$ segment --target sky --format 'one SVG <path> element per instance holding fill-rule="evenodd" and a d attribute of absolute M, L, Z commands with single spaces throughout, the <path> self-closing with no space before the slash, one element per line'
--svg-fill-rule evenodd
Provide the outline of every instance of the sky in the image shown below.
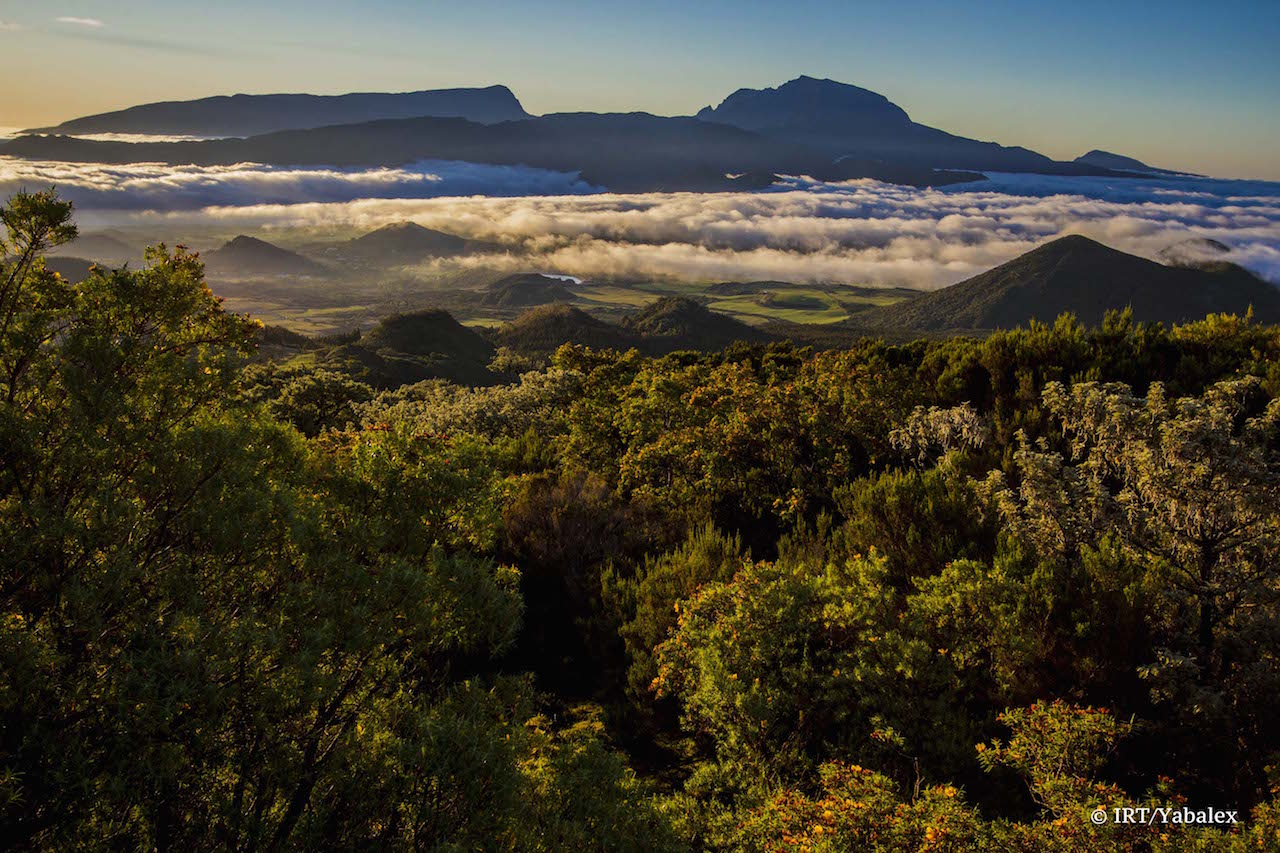
<path fill-rule="evenodd" d="M 1280 3 L 1275 0 L 1042 2 L 757 2 L 753 0 L 652 0 L 645 2 L 370 0 L 359 2 L 128 0 L 0 0 L 0 126 L 29 127 L 145 102 L 237 93 L 395 91 L 505 83 L 531 112 L 640 110 L 667 115 L 690 114 L 739 88 L 773 86 L 802 74 L 857 84 L 884 94 L 919 121 L 962 135 L 1027 147 L 1064 160 L 1096 147 L 1136 157 L 1153 165 L 1218 176 L 1280 180 Z"/>

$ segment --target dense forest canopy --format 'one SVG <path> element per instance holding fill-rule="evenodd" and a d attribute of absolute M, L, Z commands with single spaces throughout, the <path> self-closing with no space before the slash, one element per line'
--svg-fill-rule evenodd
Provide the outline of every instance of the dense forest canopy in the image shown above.
<path fill-rule="evenodd" d="M 1280 329 L 1225 315 L 1169 329 L 1113 314 L 1095 329 L 1070 319 L 988 336 L 892 345 L 876 339 L 821 353 L 779 342 L 659 356 L 565 345 L 544 364 L 495 365 L 508 383 L 472 388 L 439 380 L 379 389 L 337 364 L 267 362 L 256 353 L 256 322 L 224 311 L 205 283 L 199 257 L 156 246 L 139 269 L 98 270 L 74 286 L 43 266 L 43 253 L 75 237 L 70 206 L 51 193 L 22 194 L 5 206 L 0 313 L 0 837 L 19 849 L 830 850 L 1267 850 L 1280 848 L 1280 719 Z M 1234 810 L 1237 825 L 1095 825 L 1091 813 L 1130 806 Z"/>

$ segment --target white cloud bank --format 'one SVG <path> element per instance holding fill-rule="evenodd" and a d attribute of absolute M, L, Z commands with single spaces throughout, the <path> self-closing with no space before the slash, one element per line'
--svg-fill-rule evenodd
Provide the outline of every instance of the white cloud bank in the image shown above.
<path fill-rule="evenodd" d="M 250 163 L 207 167 L 150 163 L 119 165 L 69 163 L 0 157 L 0 193 L 9 194 L 19 188 L 57 187 L 62 196 L 89 210 L 198 210 L 206 207 L 346 201 L 361 198 L 419 198 L 480 194 L 528 195 L 591 192 L 593 188 L 569 174 L 519 167 L 433 161 L 408 167 L 353 170 L 306 167 L 276 167 Z"/>
<path fill-rule="evenodd" d="M 55 185 L 100 223 L 154 224 L 158 231 L 182 223 L 210 222 L 251 233 L 256 229 L 345 225 L 364 230 L 407 219 L 443 231 L 501 244 L 502 251 L 464 260 L 469 264 L 556 270 L 575 275 L 654 275 L 713 280 L 773 279 L 941 287 L 997 265 L 1055 236 L 1077 232 L 1124 250 L 1151 257 L 1172 244 L 1194 237 L 1214 238 L 1230 247 L 1229 258 L 1280 284 L 1280 183 L 1196 179 L 1097 179 L 998 174 L 981 183 L 922 190 L 863 180 L 831 185 L 796 178 L 762 193 L 599 193 L 571 175 L 524 168 L 433 162 L 402 168 L 355 170 L 267 167 L 251 164 L 211 168 L 147 165 L 111 166 L 51 163 L 0 158 L 0 192 Z"/>

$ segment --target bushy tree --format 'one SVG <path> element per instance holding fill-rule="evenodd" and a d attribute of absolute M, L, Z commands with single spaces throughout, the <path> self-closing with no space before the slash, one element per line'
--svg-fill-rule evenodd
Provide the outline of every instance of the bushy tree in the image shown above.
<path fill-rule="evenodd" d="M 44 271 L 35 254 L 70 233 L 69 207 L 48 196 L 18 196 L 5 211 L 10 243 L 3 271 L 3 383 L 0 392 L 0 716 L 0 832 L 9 844 L 42 849 L 230 849 L 413 846 L 432 849 L 559 849 L 627 837 L 663 838 L 644 791 L 594 727 L 564 728 L 538 722 L 537 697 L 526 680 L 488 676 L 521 629 L 519 574 L 483 555 L 497 543 L 498 478 L 483 442 L 433 434 L 402 422 L 360 432 L 333 431 L 312 442 L 234 393 L 255 325 L 221 310 L 194 255 L 156 249 L 138 271 L 97 272 L 75 287 Z"/>
<path fill-rule="evenodd" d="M 1273 656 L 1280 616 L 1277 581 L 1280 576 L 1280 479 L 1275 448 L 1280 402 L 1265 397 L 1257 378 L 1217 383 L 1200 396 L 1170 400 L 1159 383 L 1138 398 L 1125 386 L 1082 383 L 1071 388 L 1050 384 L 1044 398 L 1070 440 L 1074 464 L 1057 453 L 1025 445 L 1017 454 L 1018 484 L 1012 488 L 997 474 L 988 483 L 1013 533 L 1053 559 L 1074 562 L 1108 535 L 1144 570 L 1144 586 L 1158 590 L 1144 614 L 1154 647 L 1153 657 L 1140 667 L 1155 702 L 1171 706 L 1189 755 L 1201 753 L 1182 773 L 1189 785 L 1203 772 L 1220 779 L 1227 763 L 1236 767 L 1237 796 L 1252 798 L 1266 789 L 1265 757 L 1280 748 L 1264 719 L 1270 712 L 1255 700 L 1280 688 Z M 1204 738 L 1206 729 L 1224 733 L 1221 740 Z M 1242 736 L 1254 746 L 1240 753 Z"/>
<path fill-rule="evenodd" d="M 269 363 L 246 369 L 242 376 L 242 395 L 250 403 L 265 403 L 273 416 L 292 425 L 306 436 L 314 436 L 327 429 L 343 429 L 358 424 L 358 406 L 373 397 L 373 388 L 342 373 L 327 368 L 304 364 L 280 366 Z"/>
<path fill-rule="evenodd" d="M 874 737 L 897 722 L 896 712 L 907 706 L 917 649 L 907 648 L 885 628 L 894 623 L 893 598 L 883 559 L 861 558 L 820 568 L 776 563 L 747 563 L 731 581 L 707 584 L 691 601 L 681 602 L 678 626 L 657 650 L 656 691 L 677 698 L 690 733 L 712 743 L 717 760 L 738 765 L 747 773 L 789 779 L 800 778 L 825 757 L 859 755 L 873 748 Z"/>
<path fill-rule="evenodd" d="M 710 525 L 695 529 L 681 548 L 655 558 L 646 558 L 630 578 L 611 570 L 604 576 L 605 594 L 618 612 L 621 624 L 618 631 L 624 642 L 629 661 L 628 685 L 632 695 L 644 701 L 652 697 L 652 685 L 657 672 L 653 657 L 654 651 L 668 636 L 677 623 L 681 602 L 688 602 L 708 583 L 730 581 L 747 559 L 740 538 L 723 535 Z"/>

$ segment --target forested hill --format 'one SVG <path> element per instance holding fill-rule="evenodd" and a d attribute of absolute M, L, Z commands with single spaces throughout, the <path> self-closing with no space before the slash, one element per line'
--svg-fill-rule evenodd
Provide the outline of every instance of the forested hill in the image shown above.
<path fill-rule="evenodd" d="M 1198 319 L 1212 313 L 1252 314 L 1262 322 L 1280 323 L 1280 289 L 1237 265 L 1221 262 L 1196 266 L 1168 266 L 1113 249 L 1080 235 L 1061 237 L 973 278 L 908 301 L 855 314 L 846 325 L 865 330 L 976 330 L 1017 327 L 1033 320 L 1050 323 L 1061 314 L 1070 313 L 1089 326 L 1099 325 L 1109 311 L 1131 308 L 1136 319 L 1146 322 L 1178 323 Z"/>
<path fill-rule="evenodd" d="M 0 835 L 12 849 L 682 851 L 1056 851 L 1086 853 L 1273 850 L 1280 833 L 1274 766 L 1280 751 L 1280 398 L 1280 328 L 1220 314 L 1169 328 L 1113 313 L 1094 329 L 1067 319 L 989 335 L 891 345 L 877 338 L 818 353 L 775 341 L 656 356 L 568 344 L 534 368 L 436 311 L 395 316 L 367 336 L 368 352 L 433 361 L 443 340 L 496 378 L 473 388 L 438 377 L 379 388 L 314 356 L 268 361 L 257 346 L 312 345 L 223 310 L 193 254 L 152 250 L 144 267 L 94 271 L 74 285 L 39 260 L 76 236 L 69 205 L 42 192 L 9 200 L 0 283 Z M 1097 823 L 1092 814 L 1153 807 L 1231 810 L 1238 825 Z M 678 332 L 684 305 L 670 303 L 649 319 Z"/>

